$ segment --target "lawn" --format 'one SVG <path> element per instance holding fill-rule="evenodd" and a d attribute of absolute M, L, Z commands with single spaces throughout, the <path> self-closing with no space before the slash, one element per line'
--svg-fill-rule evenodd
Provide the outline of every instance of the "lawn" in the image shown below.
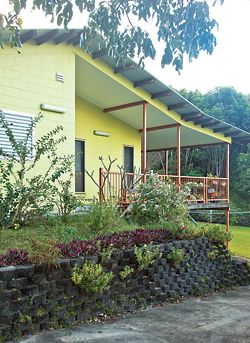
<path fill-rule="evenodd" d="M 81 240 L 93 238 L 102 234 L 103 232 L 100 233 L 91 231 L 88 226 L 88 217 L 85 215 L 72 215 L 65 226 L 57 217 L 52 218 L 45 225 L 42 223 L 34 223 L 29 226 L 16 229 L 0 229 L 0 254 L 11 248 L 25 249 L 29 250 L 31 240 L 41 242 L 51 241 L 56 242 L 68 242 L 72 240 L 81 239 Z M 114 226 L 114 229 L 111 229 L 104 233 L 120 232 L 138 228 L 137 224 L 132 226 L 125 221 L 121 221 Z"/>
<path fill-rule="evenodd" d="M 233 238 L 231 242 L 230 240 L 229 246 L 230 250 L 234 252 L 236 256 L 241 256 L 243 257 L 250 258 L 250 227 L 235 226 L 231 226 L 230 229 L 233 235 Z"/>
<path fill-rule="evenodd" d="M 29 249 L 31 239 L 41 242 L 51 240 L 57 242 L 67 242 L 76 239 L 89 239 L 101 234 L 91 232 L 86 222 L 84 215 L 79 215 L 77 216 L 72 216 L 67 225 L 61 223 L 56 221 L 52 223 L 51 222 L 46 225 L 31 225 L 30 227 L 22 228 L 16 230 L 12 229 L 6 230 L 0 230 L 0 254 L 5 252 L 9 248 Z M 231 231 L 233 234 L 233 238 L 229 246 L 230 249 L 235 255 L 250 258 L 250 227 L 231 226 Z M 138 228 L 136 225 L 130 225 L 126 222 L 122 222 L 109 232 L 116 232 L 130 230 Z M 153 226 L 148 225 L 147 228 L 160 228 L 161 225 Z M 199 227 L 207 224 L 205 223 L 199 223 Z"/>

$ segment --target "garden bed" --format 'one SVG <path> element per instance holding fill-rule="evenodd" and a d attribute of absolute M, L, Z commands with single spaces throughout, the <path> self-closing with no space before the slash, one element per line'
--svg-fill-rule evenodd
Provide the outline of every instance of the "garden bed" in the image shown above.
<path fill-rule="evenodd" d="M 173 240 L 165 243 L 144 245 L 140 249 L 145 249 L 145 253 L 157 248 L 157 254 L 150 262 L 148 266 L 144 265 L 147 260 L 141 261 L 133 248 L 134 241 L 125 248 L 121 238 L 117 247 L 108 254 L 94 252 L 92 256 L 60 259 L 58 267 L 43 265 L 37 266 L 31 265 L 12 266 L 0 268 L 0 336 L 3 342 L 31 333 L 43 330 L 59 328 L 100 316 L 116 314 L 135 310 L 150 304 L 157 304 L 173 299 L 195 295 L 199 295 L 216 290 L 250 283 L 250 272 L 248 263 L 233 259 L 228 254 L 223 245 L 213 245 L 206 236 L 191 240 Z M 87 264 L 93 267 L 101 265 L 104 273 L 108 273 L 112 276 L 107 289 L 102 292 L 94 292 L 90 284 L 81 287 L 71 280 L 74 271 L 80 270 Z M 115 239 L 105 236 L 104 242 L 111 239 Z M 73 268 L 76 264 L 80 268 Z"/>

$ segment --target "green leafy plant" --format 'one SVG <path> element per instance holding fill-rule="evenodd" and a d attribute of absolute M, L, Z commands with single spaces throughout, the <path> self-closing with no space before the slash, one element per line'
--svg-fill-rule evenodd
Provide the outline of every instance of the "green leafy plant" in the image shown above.
<path fill-rule="evenodd" d="M 110 260 L 114 251 L 114 248 L 112 244 L 110 244 L 107 248 L 103 248 L 100 253 L 101 257 L 101 261 L 104 262 Z"/>
<path fill-rule="evenodd" d="M 22 323 L 31 322 L 32 320 L 31 316 L 30 316 L 26 314 L 20 313 L 19 316 L 19 322 Z"/>
<path fill-rule="evenodd" d="M 208 259 L 212 261 L 213 260 L 215 260 L 218 254 L 218 251 L 214 249 L 214 250 L 209 252 L 208 255 Z"/>
<path fill-rule="evenodd" d="M 95 233 L 103 233 L 108 232 L 113 229 L 120 226 L 121 225 L 123 221 L 120 217 L 119 213 L 116 206 L 111 203 L 101 202 L 103 203 L 97 203 L 92 206 L 90 212 L 87 216 L 86 221 L 88 222 L 88 226 L 91 231 Z"/>
<path fill-rule="evenodd" d="M 16 138 L 10 125 L 3 114 L 0 113 L 0 124 L 3 128 L 12 148 L 12 152 L 7 152 L 2 148 L 0 148 L 0 179 L 0 226 L 9 228 L 25 224 L 33 218 L 39 217 L 42 218 L 48 212 L 53 210 L 56 186 L 56 182 L 60 180 L 61 176 L 70 172 L 73 161 L 73 156 L 59 156 L 57 150 L 58 145 L 66 140 L 66 136 L 59 136 L 63 128 L 58 126 L 37 140 L 34 144 L 30 145 L 33 135 L 33 131 L 42 118 L 41 114 L 32 120 L 25 137 L 21 139 Z M 47 158 L 47 167 L 43 173 L 34 175 L 33 171 L 37 166 L 38 162 L 43 158 Z"/>
<path fill-rule="evenodd" d="M 55 0 L 51 1 L 39 0 L 10 0 L 6 10 L 0 11 L 0 47 L 4 48 L 4 31 L 10 30 L 9 44 L 14 47 L 22 48 L 20 33 L 22 29 L 22 11 L 29 3 L 34 10 L 38 9 L 59 26 L 63 25 L 64 29 L 68 31 L 68 26 L 73 17 L 75 9 L 85 16 L 87 24 L 83 27 L 79 41 L 81 46 L 91 54 L 96 46 L 93 42 L 94 37 L 100 45 L 100 36 L 103 37 L 103 44 L 107 50 L 107 53 L 115 59 L 116 65 L 123 65 L 127 57 L 139 59 L 140 63 L 147 57 L 154 59 L 156 55 L 156 46 L 152 43 L 158 39 L 162 48 L 161 61 L 161 66 L 172 64 L 178 72 L 182 68 L 185 55 L 190 60 L 198 57 L 201 51 L 211 54 L 216 44 L 216 38 L 213 31 L 219 24 L 211 17 L 209 1 L 200 1 L 196 0 L 188 1 L 125 1 L 120 0 L 112 1 Z M 223 0 L 213 0 L 214 4 L 218 2 L 223 3 Z M 154 30 L 150 30 L 153 24 Z"/>
<path fill-rule="evenodd" d="M 37 317 L 39 317 L 40 318 L 46 315 L 47 312 L 46 311 L 42 306 L 41 309 L 40 307 L 37 311 L 37 315 L 36 313 Z"/>
<path fill-rule="evenodd" d="M 141 271 L 147 269 L 156 259 L 161 257 L 161 253 L 159 251 L 159 247 L 155 246 L 155 248 L 152 243 L 151 244 L 142 246 L 143 247 L 135 247 L 135 254 L 138 264 L 138 269 Z"/>
<path fill-rule="evenodd" d="M 186 259 L 185 252 L 183 249 L 180 249 L 173 247 L 169 253 L 168 252 L 167 258 L 171 265 L 175 268 L 179 267 L 180 263 Z"/>
<path fill-rule="evenodd" d="M 206 235 L 210 241 L 210 242 L 219 244 L 220 243 L 224 243 L 228 240 L 229 242 L 232 238 L 232 236 L 231 232 L 227 232 L 225 228 L 221 225 L 216 225 L 218 224 L 211 225 L 211 224 L 203 227 L 204 235 Z"/>
<path fill-rule="evenodd" d="M 136 203 L 133 204 L 132 215 L 136 222 L 141 225 L 157 223 L 161 224 L 167 221 L 179 226 L 182 227 L 187 219 L 187 199 L 190 193 L 190 191 L 188 187 L 183 188 L 179 193 L 177 187 L 171 180 L 161 181 L 158 175 L 152 175 L 147 178 L 146 183 L 143 183 L 138 186 Z"/>
<path fill-rule="evenodd" d="M 109 289 L 111 281 L 113 277 L 113 272 L 105 272 L 101 264 L 97 264 L 90 261 L 86 261 L 82 267 L 76 266 L 73 268 L 71 280 L 84 291 L 89 294 L 94 293 L 98 293 L 100 294 Z"/>
<path fill-rule="evenodd" d="M 58 184 L 55 190 L 55 194 L 54 203 L 57 209 L 59 214 L 62 218 L 62 222 L 67 222 L 68 217 L 76 208 L 81 206 L 82 202 L 80 198 L 76 197 L 72 191 L 72 178 L 73 174 L 71 173 L 69 179 L 65 181 L 63 180 L 58 180 Z"/>
<path fill-rule="evenodd" d="M 121 279 L 123 280 L 125 279 L 134 272 L 134 268 L 127 265 L 123 268 L 123 269 L 119 274 Z"/>

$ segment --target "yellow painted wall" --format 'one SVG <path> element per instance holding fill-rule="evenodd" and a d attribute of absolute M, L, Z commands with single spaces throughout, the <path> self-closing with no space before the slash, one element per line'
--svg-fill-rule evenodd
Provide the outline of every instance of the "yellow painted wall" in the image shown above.
<path fill-rule="evenodd" d="M 119 158 L 111 170 L 118 171 L 117 165 L 123 165 L 123 149 L 124 145 L 134 146 L 134 161 L 136 168 L 140 167 L 141 159 L 141 137 L 137 130 L 126 124 L 108 113 L 103 113 L 101 109 L 82 98 L 76 96 L 76 134 L 75 132 L 76 139 L 81 139 L 86 141 L 85 147 L 86 157 L 85 162 L 86 170 L 90 171 L 95 170 L 96 179 L 98 182 L 98 170 L 101 165 L 98 159 L 99 156 L 103 156 L 106 162 L 108 161 L 108 155 L 110 155 L 112 159 Z M 88 197 L 97 196 L 97 188 L 86 174 L 86 196 Z M 104 131 L 110 133 L 110 137 L 103 137 L 92 134 L 94 130 Z"/>
<path fill-rule="evenodd" d="M 40 110 L 40 104 L 43 103 L 64 107 L 67 111 L 63 114 L 59 114 L 42 110 L 44 117 L 35 131 L 35 138 L 37 139 L 49 130 L 60 124 L 64 129 L 64 133 L 67 137 L 67 141 L 63 144 L 59 150 L 59 154 L 74 154 L 75 116 L 75 55 L 69 46 L 46 44 L 40 46 L 36 46 L 27 43 L 20 53 L 6 46 L 5 49 L 0 51 L 0 108 L 36 115 Z M 65 83 L 56 82 L 56 72 L 64 74 Z M 38 165 L 39 171 L 46 169 L 46 159 Z"/>

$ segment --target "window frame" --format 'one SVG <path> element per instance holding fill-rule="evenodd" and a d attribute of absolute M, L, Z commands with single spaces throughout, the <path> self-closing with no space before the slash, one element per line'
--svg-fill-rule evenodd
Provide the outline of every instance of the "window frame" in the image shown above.
<path fill-rule="evenodd" d="M 132 145 L 124 144 L 123 147 L 123 163 L 124 171 L 127 173 L 132 173 L 134 172 L 135 164 L 135 149 L 134 145 Z M 125 169 L 125 148 L 132 148 L 133 150 L 133 171 L 131 172 L 126 172 Z"/>
<path fill-rule="evenodd" d="M 83 191 L 76 191 L 76 181 L 75 184 L 75 194 L 86 194 L 86 179 L 85 175 L 86 163 L 86 139 L 79 138 L 75 138 L 75 144 L 76 142 L 77 141 L 84 142 L 84 153 L 83 157 L 84 171 L 83 169 L 84 176 Z M 75 177 L 76 175 L 76 170 L 75 172 Z M 75 155 L 76 157 L 76 154 Z"/>

